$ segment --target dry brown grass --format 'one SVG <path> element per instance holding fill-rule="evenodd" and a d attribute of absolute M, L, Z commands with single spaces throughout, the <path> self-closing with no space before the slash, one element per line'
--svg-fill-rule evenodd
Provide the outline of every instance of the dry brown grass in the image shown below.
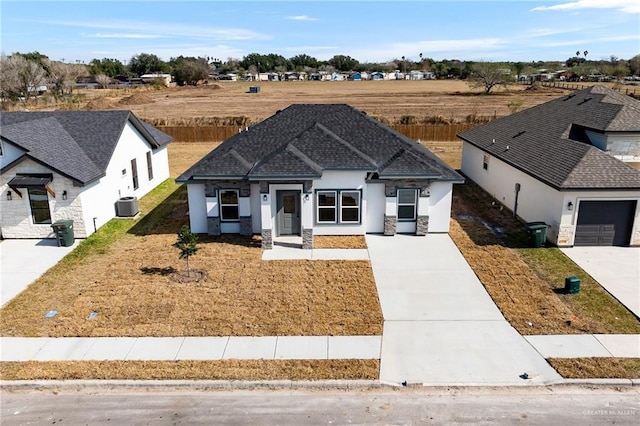
<path fill-rule="evenodd" d="M 183 262 L 178 260 L 176 249 L 170 246 L 176 239 L 174 234 L 136 235 L 130 234 L 111 245 L 106 253 L 88 258 L 71 269 L 59 268 L 51 270 L 3 308 L 0 332 L 5 336 L 219 336 L 236 335 L 255 336 L 278 335 L 379 335 L 382 331 L 382 316 L 369 261 L 261 261 L 260 239 L 229 236 L 218 238 L 202 238 L 199 252 L 191 260 L 192 268 L 207 271 L 208 279 L 197 283 L 179 284 L 170 279 L 172 272 L 186 268 Z M 59 312 L 55 318 L 44 318 L 44 314 L 53 308 Z M 98 312 L 99 316 L 91 321 L 86 318 L 92 312 Z"/>
<path fill-rule="evenodd" d="M 100 361 L 60 362 L 0 362 L 0 377 L 4 380 L 75 380 L 106 379 L 155 380 L 309 380 L 326 380 L 330 379 L 347 380 L 376 380 L 379 374 L 379 360 L 218 360 L 216 361 Z"/>
<path fill-rule="evenodd" d="M 366 238 L 362 235 L 342 236 L 333 236 L 325 235 L 323 236 L 314 236 L 314 248 L 319 249 L 329 248 L 344 249 L 367 249 Z"/>
<path fill-rule="evenodd" d="M 172 142 L 168 148 L 169 156 L 170 175 L 175 178 L 198 161 L 205 155 L 220 145 L 220 142 L 194 142 L 190 143 L 178 142 Z"/>
<path fill-rule="evenodd" d="M 640 379 L 640 358 L 608 358 L 551 358 L 547 361 L 557 370 L 559 374 L 566 378 L 584 379 L 585 378 L 615 378 Z"/>
<path fill-rule="evenodd" d="M 456 141 L 422 141 L 422 144 L 425 146 L 451 167 L 457 170 L 461 168 L 462 148 L 462 143 L 461 139 Z"/>

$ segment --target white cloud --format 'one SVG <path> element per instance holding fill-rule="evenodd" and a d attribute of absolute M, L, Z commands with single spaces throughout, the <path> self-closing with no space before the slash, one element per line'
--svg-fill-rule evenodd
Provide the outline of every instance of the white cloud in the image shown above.
<path fill-rule="evenodd" d="M 567 11 L 574 11 L 584 9 L 614 9 L 625 13 L 634 14 L 640 14 L 640 2 L 637 0 L 579 0 L 575 1 L 548 6 L 539 6 L 530 10 L 535 11 L 548 11 L 552 10 Z"/>
<path fill-rule="evenodd" d="M 316 21 L 320 20 L 317 18 L 310 17 L 306 15 L 298 15 L 294 16 L 288 16 L 284 19 L 290 20 L 301 21 Z"/>
<path fill-rule="evenodd" d="M 114 38 L 121 39 L 154 39 L 163 38 L 163 35 L 147 34 L 143 34 L 121 33 L 97 33 L 93 34 L 88 34 L 87 37 L 94 38 L 103 38 L 110 39 Z"/>

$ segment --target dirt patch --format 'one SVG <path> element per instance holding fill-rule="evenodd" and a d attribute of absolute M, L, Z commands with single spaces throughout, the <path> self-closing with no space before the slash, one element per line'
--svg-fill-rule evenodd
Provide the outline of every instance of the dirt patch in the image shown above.
<path fill-rule="evenodd" d="M 563 94 L 572 91 L 572 90 L 560 88 L 556 88 L 545 86 L 538 84 L 533 84 L 526 87 L 525 92 L 530 93 L 554 93 Z"/>
<path fill-rule="evenodd" d="M 140 92 L 123 98 L 117 103 L 120 105 L 129 105 L 127 106 L 136 105 L 143 105 L 148 104 L 156 102 L 151 95 L 147 92 Z"/>
<path fill-rule="evenodd" d="M 91 111 L 104 110 L 111 110 L 117 108 L 114 102 L 105 98 L 96 98 L 87 102 L 83 109 Z"/>
<path fill-rule="evenodd" d="M 319 249 L 328 249 L 332 248 L 339 249 L 366 249 L 367 247 L 365 237 L 361 235 L 345 236 L 331 236 L 323 235 L 321 236 L 314 236 L 314 248 Z"/>
<path fill-rule="evenodd" d="M 633 378 L 637 379 L 640 378 L 640 358 L 551 358 L 547 360 L 556 371 L 565 378 L 583 379 L 588 378 L 624 378 L 628 379 Z"/>
<path fill-rule="evenodd" d="M 208 275 L 206 271 L 196 270 L 192 270 L 188 272 L 184 271 L 175 272 L 170 275 L 170 279 L 175 282 L 180 283 L 196 283 L 202 281 L 206 281 Z"/>
<path fill-rule="evenodd" d="M 49 362 L 0 362 L 0 377 L 4 380 L 142 380 L 324 380 L 330 379 L 345 380 L 376 380 L 379 375 L 379 360 L 240 360 L 230 359 L 211 361 L 109 361 Z"/>

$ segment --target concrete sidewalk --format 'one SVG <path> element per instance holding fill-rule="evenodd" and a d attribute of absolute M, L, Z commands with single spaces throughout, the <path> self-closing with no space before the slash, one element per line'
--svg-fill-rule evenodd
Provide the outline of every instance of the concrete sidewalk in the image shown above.
<path fill-rule="evenodd" d="M 56 264 L 80 243 L 77 239 L 72 247 L 58 247 L 56 239 L 12 239 L 0 241 L 0 282 L 2 283 L 0 293 L 0 306 L 4 305 L 25 289 L 34 281 L 50 268 Z"/>
<path fill-rule="evenodd" d="M 640 319 L 640 247 L 610 247 L 581 247 L 561 248 L 562 252 L 592 277 L 611 294 Z"/>
<path fill-rule="evenodd" d="M 344 359 L 380 359 L 381 336 L 277 336 L 255 337 L 233 336 L 235 337 L 138 337 L 40 338 L 0 337 L 0 361 L 75 361 L 98 360 L 171 360 L 276 359 L 327 359 L 331 360 Z"/>
<path fill-rule="evenodd" d="M 599 357 L 640 358 L 640 335 L 602 334 L 586 334 L 582 335 L 554 335 L 524 336 L 527 341 L 545 358 L 566 358 Z"/>

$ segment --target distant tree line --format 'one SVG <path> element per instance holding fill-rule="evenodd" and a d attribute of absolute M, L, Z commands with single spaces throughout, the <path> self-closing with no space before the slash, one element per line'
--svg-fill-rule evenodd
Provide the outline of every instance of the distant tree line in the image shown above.
<path fill-rule="evenodd" d="M 164 61 L 154 54 L 142 53 L 132 56 L 128 62 L 112 58 L 92 59 L 88 64 L 70 63 L 50 60 L 47 56 L 36 51 L 28 53 L 14 53 L 8 56 L 3 54 L 0 63 L 0 97 L 3 101 L 8 99 L 15 100 L 19 99 L 25 103 L 36 93 L 38 87 L 45 86 L 57 97 L 72 93 L 77 76 L 93 74 L 98 82 L 105 85 L 114 77 L 137 77 L 152 73 L 169 73 L 179 85 L 194 85 L 214 74 L 236 73 L 241 77 L 263 73 L 308 72 L 392 72 L 397 70 L 404 73 L 415 70 L 432 72 L 436 78 L 469 79 L 472 84 L 483 88 L 488 94 L 496 85 L 505 84 L 524 75 L 531 76 L 544 69 L 550 72 L 564 69 L 571 78 L 580 79 L 596 74 L 610 76 L 620 80 L 626 76 L 640 74 L 640 54 L 626 60 L 612 56 L 606 60 L 587 59 L 588 51 L 578 51 L 564 62 L 478 62 L 453 59 L 435 60 L 420 53 L 418 59 L 411 59 L 404 56 L 384 62 L 361 62 L 347 55 L 335 55 L 327 60 L 320 60 L 304 53 L 289 58 L 273 53 L 266 54 L 250 53 L 241 59 L 229 58 L 225 61 L 212 57 L 173 57 L 168 61 Z"/>

